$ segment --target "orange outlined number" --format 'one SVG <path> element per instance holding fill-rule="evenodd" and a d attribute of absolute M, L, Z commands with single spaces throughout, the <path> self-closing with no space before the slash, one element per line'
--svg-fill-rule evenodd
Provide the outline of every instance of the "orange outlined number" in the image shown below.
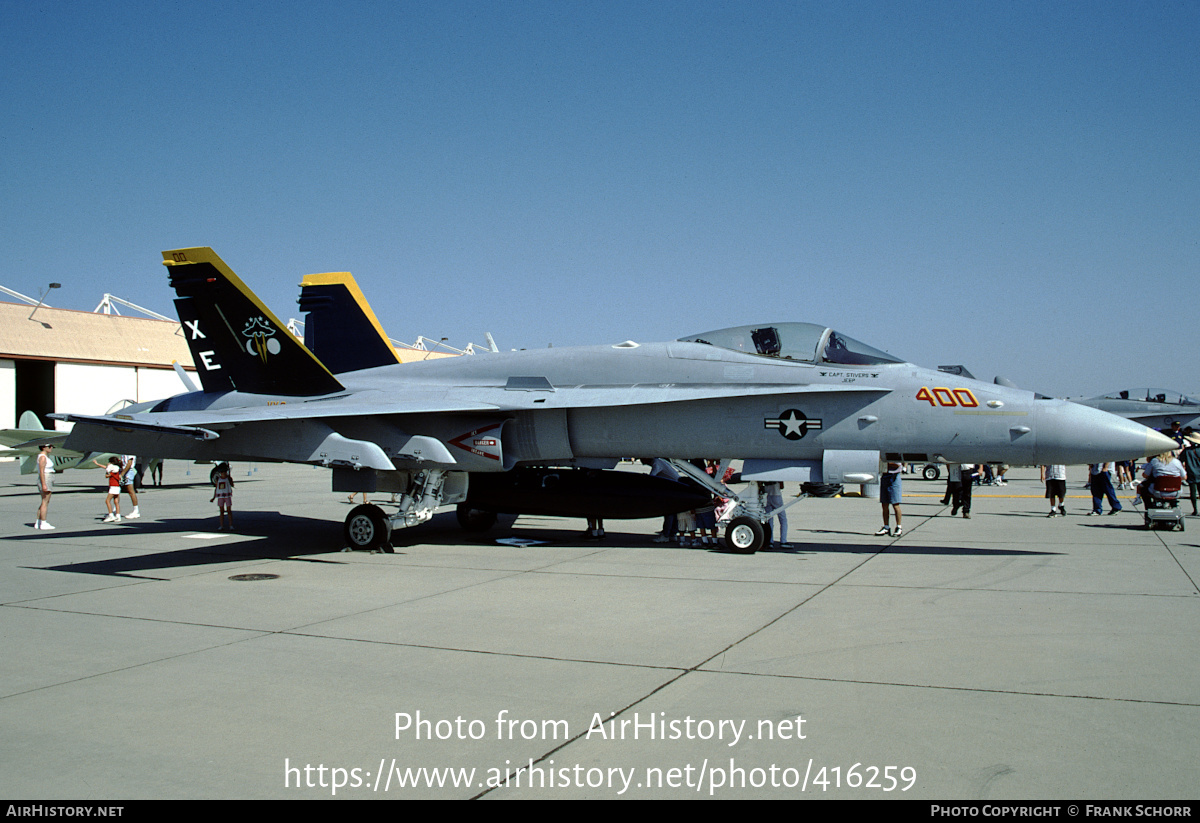
<path fill-rule="evenodd" d="M 957 407 L 974 408 L 979 406 L 978 400 L 968 388 L 957 388 L 935 387 L 931 390 L 924 386 L 915 395 L 916 399 L 926 401 L 933 407 L 939 406 L 944 407 Z"/>
<path fill-rule="evenodd" d="M 948 388 L 939 387 L 935 387 L 932 391 L 935 399 L 940 406 L 952 407 L 958 405 L 954 396 Z"/>

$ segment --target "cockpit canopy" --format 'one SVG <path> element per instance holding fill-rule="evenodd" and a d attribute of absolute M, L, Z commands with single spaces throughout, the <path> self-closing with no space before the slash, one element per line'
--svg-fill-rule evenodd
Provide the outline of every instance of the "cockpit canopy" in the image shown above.
<path fill-rule="evenodd" d="M 829 328 L 809 323 L 792 322 L 757 326 L 742 326 L 718 330 L 678 339 L 682 342 L 702 343 L 725 349 L 776 358 L 814 363 L 827 363 L 841 365 L 868 365 L 893 364 L 905 362 Z"/>
<path fill-rule="evenodd" d="M 1198 401 L 1175 391 L 1158 388 L 1140 388 L 1117 391 L 1104 395 L 1104 399 L 1119 400 L 1125 400 L 1141 402 L 1162 403 L 1173 405 L 1197 405 Z"/>

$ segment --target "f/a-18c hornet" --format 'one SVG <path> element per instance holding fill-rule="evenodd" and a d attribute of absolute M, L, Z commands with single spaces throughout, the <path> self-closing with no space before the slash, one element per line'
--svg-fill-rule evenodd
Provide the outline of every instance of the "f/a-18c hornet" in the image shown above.
<path fill-rule="evenodd" d="M 1098 397 L 1077 401 L 1081 404 L 1113 413 L 1157 429 L 1166 429 L 1176 422 L 1182 427 L 1200 428 L 1200 401 L 1175 391 L 1158 388 L 1139 388 L 1122 390 Z"/>
<path fill-rule="evenodd" d="M 1092 408 L 912 365 L 822 325 L 793 322 L 724 328 L 667 341 L 483 354 L 399 364 L 382 352 L 369 368 L 351 358 L 336 374 L 295 337 L 211 249 L 201 247 L 163 252 L 179 315 L 203 388 L 102 416 L 55 415 L 74 424 L 67 447 L 203 460 L 228 459 L 307 463 L 331 467 L 333 491 L 392 491 L 400 496 L 394 515 L 368 503 L 351 510 L 344 531 L 351 548 L 389 548 L 392 530 L 425 522 L 442 505 L 459 504 L 460 521 L 469 527 L 496 511 L 635 519 L 695 508 L 714 491 L 739 502 L 725 535 L 732 550 L 749 553 L 762 547 L 767 510 L 761 484 L 774 480 L 833 483 L 876 483 L 882 461 L 1074 464 L 1143 457 L 1170 449 L 1174 441 L 1139 424 Z M 706 488 L 610 469 L 623 456 L 669 458 Z M 683 461 L 717 457 L 741 459 L 751 491 L 736 494 Z"/>

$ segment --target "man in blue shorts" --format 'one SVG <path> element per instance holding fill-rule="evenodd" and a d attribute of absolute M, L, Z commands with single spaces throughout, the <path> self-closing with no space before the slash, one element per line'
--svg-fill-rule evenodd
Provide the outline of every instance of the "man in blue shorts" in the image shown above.
<path fill-rule="evenodd" d="M 121 455 L 121 473 L 119 481 L 121 488 L 129 495 L 133 507 L 132 512 L 127 515 L 125 519 L 136 519 L 140 517 L 137 494 L 134 488 L 134 479 L 136 471 L 136 457 L 132 455 Z"/>
<path fill-rule="evenodd" d="M 878 536 L 890 534 L 894 537 L 899 537 L 902 533 L 900 501 L 902 496 L 901 477 L 902 464 L 897 462 L 888 462 L 886 471 L 881 475 L 880 496 L 882 510 L 883 526 L 874 534 Z M 890 531 L 889 524 L 889 505 L 894 510 L 896 523 L 894 531 Z"/>

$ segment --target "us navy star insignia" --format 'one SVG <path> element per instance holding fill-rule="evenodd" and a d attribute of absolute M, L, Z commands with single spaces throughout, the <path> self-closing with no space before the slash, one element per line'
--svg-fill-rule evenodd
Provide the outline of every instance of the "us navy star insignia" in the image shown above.
<path fill-rule="evenodd" d="M 764 428 L 778 430 L 784 437 L 790 440 L 802 439 L 809 430 L 818 430 L 822 428 L 822 421 L 818 419 L 808 419 L 803 412 L 795 409 L 788 409 L 777 418 L 764 418 Z"/>

